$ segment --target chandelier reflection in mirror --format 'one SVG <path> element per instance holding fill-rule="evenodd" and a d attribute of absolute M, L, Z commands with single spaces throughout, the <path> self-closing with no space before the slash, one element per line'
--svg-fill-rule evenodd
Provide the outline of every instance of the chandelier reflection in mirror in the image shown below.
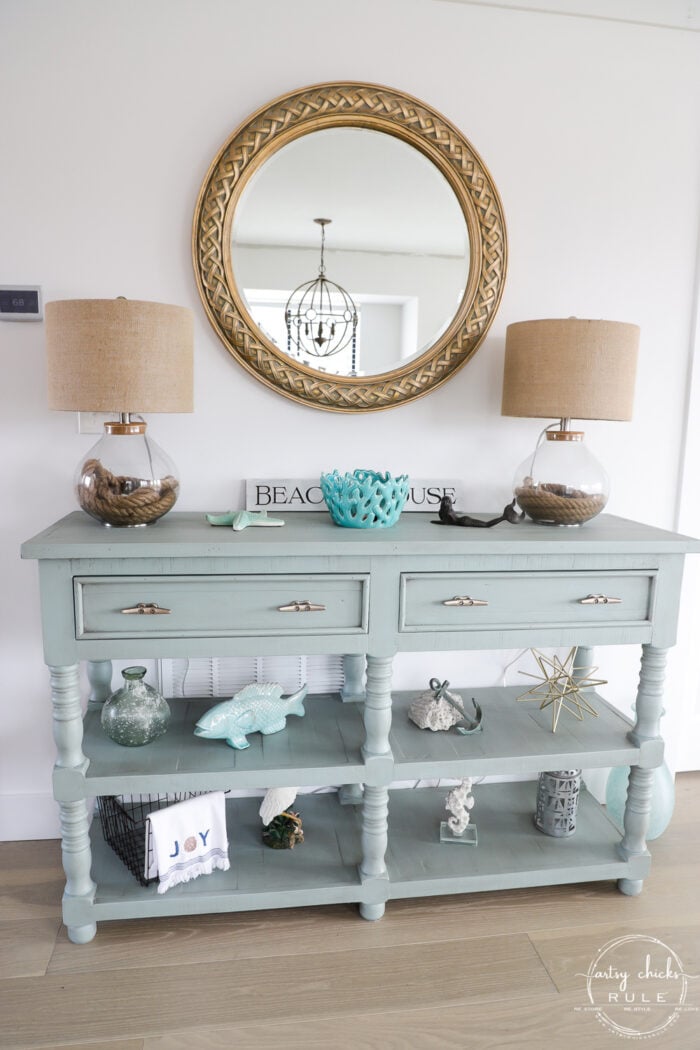
<path fill-rule="evenodd" d="M 333 220 L 325 218 L 317 218 L 312 220 L 321 227 L 321 250 L 318 277 L 302 284 L 291 293 L 285 308 L 285 317 L 287 332 L 287 352 L 301 357 L 308 355 L 317 358 L 328 358 L 351 346 L 351 362 L 350 375 L 357 375 L 357 348 L 356 344 L 358 317 L 356 306 L 348 292 L 325 276 L 324 252 L 325 248 L 325 227 Z"/>

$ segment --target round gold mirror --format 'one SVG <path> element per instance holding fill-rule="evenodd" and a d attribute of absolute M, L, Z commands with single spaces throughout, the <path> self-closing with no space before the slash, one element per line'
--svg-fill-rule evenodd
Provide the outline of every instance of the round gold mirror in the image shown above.
<path fill-rule="evenodd" d="M 375 411 L 411 401 L 443 383 L 473 355 L 488 330 L 501 298 L 506 267 L 506 235 L 501 203 L 491 177 L 469 142 L 438 113 L 411 97 L 377 85 L 339 83 L 311 87 L 289 94 L 258 111 L 236 131 L 213 161 L 199 195 L 194 219 L 193 256 L 200 294 L 213 327 L 233 356 L 259 379 L 286 396 L 316 408 L 338 411 Z"/>

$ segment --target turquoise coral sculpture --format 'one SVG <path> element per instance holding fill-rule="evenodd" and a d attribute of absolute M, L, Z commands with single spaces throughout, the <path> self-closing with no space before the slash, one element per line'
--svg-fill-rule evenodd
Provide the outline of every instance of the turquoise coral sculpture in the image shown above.
<path fill-rule="evenodd" d="M 351 473 L 341 474 L 337 471 L 322 474 L 320 480 L 321 489 L 332 520 L 337 525 L 354 528 L 374 528 L 391 527 L 397 522 L 406 502 L 409 491 L 409 479 L 406 474 L 395 478 L 388 472 L 384 474 L 369 470 L 356 470 Z"/>

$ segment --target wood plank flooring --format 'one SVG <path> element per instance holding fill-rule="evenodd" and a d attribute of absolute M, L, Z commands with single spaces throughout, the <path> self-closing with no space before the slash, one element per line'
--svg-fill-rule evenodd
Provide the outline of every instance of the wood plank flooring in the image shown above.
<path fill-rule="evenodd" d="M 0 1048 L 110 1050 L 419 1050 L 593 1050 L 622 1046 L 621 1035 L 605 1030 L 587 1006 L 584 974 L 600 946 L 630 932 L 657 937 L 677 953 L 687 973 L 700 975 L 700 772 L 678 776 L 675 819 L 662 838 L 651 844 L 653 870 L 639 898 L 623 897 L 611 882 L 389 902 L 385 918 L 375 924 L 361 921 L 354 905 L 102 923 L 94 941 L 81 947 L 69 943 L 59 917 L 63 884 L 58 842 L 0 843 Z M 700 977 L 689 980 L 688 1009 L 655 1040 L 660 1050 L 696 1050 L 700 1045 Z"/>

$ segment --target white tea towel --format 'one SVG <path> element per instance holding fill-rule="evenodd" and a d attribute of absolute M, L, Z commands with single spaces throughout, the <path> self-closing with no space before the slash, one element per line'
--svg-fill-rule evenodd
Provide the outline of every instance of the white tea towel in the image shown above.
<path fill-rule="evenodd" d="M 151 813 L 146 822 L 146 834 L 145 873 L 147 878 L 159 877 L 158 893 L 164 893 L 173 886 L 212 872 L 216 869 L 228 870 L 229 866 L 224 793 L 220 791 L 195 797 Z"/>

